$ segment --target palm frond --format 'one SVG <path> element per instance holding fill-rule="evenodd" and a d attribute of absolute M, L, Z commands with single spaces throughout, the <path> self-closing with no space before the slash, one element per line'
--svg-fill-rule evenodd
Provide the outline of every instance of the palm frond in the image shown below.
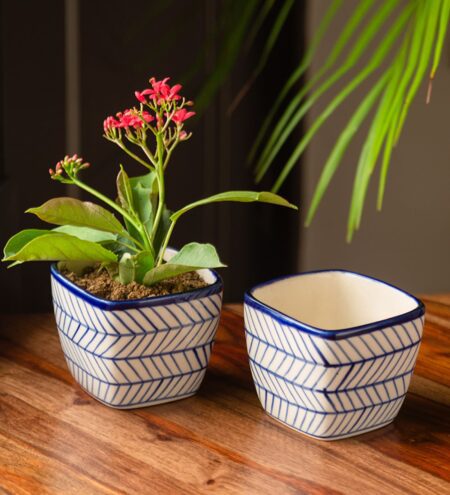
<path fill-rule="evenodd" d="M 347 241 L 350 242 L 354 231 L 359 227 L 365 196 L 370 178 L 382 147 L 383 141 L 391 123 L 391 117 L 396 123 L 397 113 L 395 104 L 396 100 L 401 101 L 401 89 L 399 86 L 403 74 L 407 51 L 407 44 L 408 38 L 405 37 L 401 47 L 392 65 L 388 70 L 390 75 L 389 82 L 383 94 L 377 110 L 370 126 L 367 137 L 361 152 L 356 171 L 349 214 L 347 232 Z"/>
<path fill-rule="evenodd" d="M 216 69 L 210 75 L 196 99 L 196 109 L 198 113 L 202 112 L 220 87 L 230 72 L 238 56 L 245 35 L 259 4 L 259 0 L 248 0 L 243 3 L 239 2 L 239 16 L 237 16 L 237 22 L 233 23 L 232 29 L 228 30 L 226 38 L 220 51 L 216 65 Z"/>
<path fill-rule="evenodd" d="M 258 64 L 249 78 L 238 93 L 232 102 L 228 110 L 228 114 L 232 113 L 249 90 L 254 82 L 266 65 L 270 55 L 277 41 L 281 31 L 296 0 L 285 0 L 279 11 L 265 44 L 260 58 Z"/>
<path fill-rule="evenodd" d="M 251 28 L 247 37 L 244 43 L 244 51 L 247 52 L 253 44 L 265 21 L 268 16 L 272 10 L 277 0 L 264 0 L 263 4 L 256 16 L 252 24 Z"/>
<path fill-rule="evenodd" d="M 305 225 L 310 225 L 321 201 L 338 167 L 349 144 L 363 122 L 372 108 L 391 75 L 390 72 L 386 72 L 372 88 L 362 101 L 344 129 L 341 133 L 328 158 L 325 164 L 316 187 L 314 193 L 307 215 Z"/>
<path fill-rule="evenodd" d="M 293 114 L 310 90 L 315 87 L 322 77 L 335 63 L 345 48 L 348 42 L 366 15 L 373 3 L 373 0 L 362 0 L 347 23 L 329 55 L 321 67 L 304 85 L 290 102 L 283 114 L 279 119 L 260 156 L 258 163 L 255 168 L 257 182 L 261 179 L 264 174 L 260 171 L 264 167 L 263 163 L 267 159 L 269 152 L 277 142 L 280 136 L 290 121 Z M 291 85 L 295 83 L 301 74 L 298 74 L 297 69 L 290 78 L 280 94 L 262 126 L 254 145 L 249 159 L 254 159 L 254 153 L 261 143 L 270 125 L 281 102 Z M 294 129 L 307 110 L 297 112 L 296 121 L 291 121 L 290 129 Z M 279 144 L 278 150 L 280 149 L 285 140 Z M 318 97 L 327 89 L 323 88 Z M 338 78 L 344 74 L 341 69 L 341 74 Z M 286 138 L 290 135 L 287 131 Z"/>
<path fill-rule="evenodd" d="M 405 8 L 393 24 L 378 46 L 374 54 L 367 65 L 344 87 L 328 105 L 325 109 L 315 120 L 312 125 L 301 140 L 297 145 L 287 163 L 286 163 L 272 188 L 272 192 L 277 192 L 315 134 L 323 124 L 349 95 L 377 69 L 389 52 L 393 44 L 401 33 L 403 27 L 411 14 L 411 8 Z"/>
<path fill-rule="evenodd" d="M 313 57 L 320 43 L 337 11 L 342 4 L 342 0 L 333 0 L 321 21 L 298 66 L 287 81 L 281 90 L 271 108 L 260 129 L 248 156 L 247 163 L 252 163 L 261 144 L 266 134 L 270 127 L 277 112 L 290 90 L 301 77 L 302 77 L 309 67 L 313 59 Z M 374 0 L 365 0 L 370 2 Z"/>
<path fill-rule="evenodd" d="M 428 104 L 431 98 L 432 86 L 441 57 L 442 51 L 449 22 L 450 14 L 450 0 L 444 0 L 442 3 L 442 8 L 439 21 L 439 25 L 436 44 L 434 53 L 433 62 L 429 78 L 429 84 L 427 94 L 427 98 L 426 100 Z"/>
<path fill-rule="evenodd" d="M 273 162 L 281 148 L 297 126 L 300 121 L 306 114 L 318 99 L 354 67 L 367 49 L 373 39 L 382 27 L 394 8 L 397 0 L 384 4 L 382 9 L 378 10 L 354 44 L 350 52 L 344 61 L 308 98 L 297 110 L 287 122 L 281 133 L 275 128 L 276 137 L 268 142 L 256 167 L 256 179 L 258 183 L 261 180 Z M 284 181 L 288 173 L 287 170 L 291 170 L 296 161 L 303 151 L 313 134 L 308 131 L 303 139 L 295 149 L 281 173 L 274 187 L 277 191 Z M 326 119 L 323 118 L 325 112 L 317 119 L 322 121 L 318 127 L 316 121 L 311 128 L 318 129 Z M 345 90 L 348 95 L 357 87 L 352 80 L 351 84 L 353 88 L 351 91 Z M 372 60 L 369 64 L 373 64 L 374 56 Z M 385 46 L 384 41 L 380 46 Z M 376 53 L 380 53 L 380 47 Z"/>

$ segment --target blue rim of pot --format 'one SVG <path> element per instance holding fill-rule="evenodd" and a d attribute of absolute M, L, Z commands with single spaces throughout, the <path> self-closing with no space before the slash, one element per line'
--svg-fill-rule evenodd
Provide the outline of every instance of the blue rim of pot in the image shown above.
<path fill-rule="evenodd" d="M 113 301 L 108 300 L 94 296 L 65 277 L 58 270 L 56 263 L 53 263 L 50 268 L 52 276 L 65 288 L 91 305 L 104 310 L 119 310 L 146 307 L 163 305 L 167 304 L 180 303 L 221 293 L 224 285 L 221 277 L 215 270 L 210 269 L 206 269 L 214 275 L 215 281 L 211 284 L 205 287 L 168 295 L 156 296 L 138 299 Z"/>
<path fill-rule="evenodd" d="M 386 327 L 402 324 L 421 317 L 425 314 L 425 306 L 421 300 L 409 293 L 397 287 L 382 280 L 361 273 L 343 269 L 323 269 L 304 272 L 275 278 L 257 285 L 253 287 L 244 294 L 244 303 L 265 313 L 275 319 L 283 322 L 303 332 L 321 337 L 330 340 L 337 340 L 359 335 L 382 329 Z M 356 275 L 384 285 L 400 292 L 413 300 L 417 306 L 408 312 L 385 319 L 358 326 L 340 329 L 330 330 L 326 330 L 304 323 L 258 300 L 253 294 L 255 290 L 287 279 L 301 276 L 328 272 L 338 272 L 346 274 Z"/>

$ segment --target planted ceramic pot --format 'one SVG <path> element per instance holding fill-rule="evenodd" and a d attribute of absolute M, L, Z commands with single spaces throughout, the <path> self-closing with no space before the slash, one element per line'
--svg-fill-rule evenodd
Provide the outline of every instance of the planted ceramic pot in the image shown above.
<path fill-rule="evenodd" d="M 293 429 L 319 439 L 330 440 L 345 438 L 383 427 L 395 419 L 405 398 L 416 361 L 422 336 L 424 317 L 424 307 L 421 301 L 409 294 L 384 282 L 356 273 L 338 270 L 330 270 L 301 274 L 273 280 L 255 287 L 245 295 L 245 321 L 247 346 L 251 369 L 257 393 L 263 407 L 269 415 Z"/>
<path fill-rule="evenodd" d="M 283 198 L 271 192 L 234 190 L 219 193 L 190 203 L 173 212 L 166 205 L 165 178 L 174 149 L 193 135 L 184 129 L 185 121 L 195 115 L 192 101 L 180 95 L 181 84 L 169 85 L 167 77 L 161 80 L 151 77 L 147 88 L 134 93 L 136 105 L 103 120 L 103 136 L 135 160 L 145 171 L 144 175 L 130 177 L 121 164 L 116 179 L 117 192 L 112 199 L 84 181 L 84 175 L 90 164 L 76 154 L 67 155 L 48 171 L 52 180 L 77 187 L 104 205 L 69 197 L 57 197 L 26 211 L 57 227 L 49 229 L 25 229 L 12 236 L 5 245 L 3 260 L 13 266 L 29 261 L 57 261 L 51 270 L 53 298 L 59 334 L 67 363 L 74 377 L 86 391 L 102 402 L 113 407 L 129 408 L 171 401 L 193 395 L 199 387 L 206 370 L 221 310 L 222 284 L 220 277 L 211 269 L 225 267 L 212 244 L 190 242 L 171 254 L 168 246 L 178 219 L 200 206 L 221 202 L 258 202 L 298 209 Z M 68 274 L 65 278 L 56 267 Z"/>
<path fill-rule="evenodd" d="M 62 349 L 69 369 L 75 379 L 85 391 L 104 404 L 117 408 L 135 408 L 173 401 L 194 395 L 200 387 L 205 374 L 219 321 L 222 302 L 222 282 L 220 276 L 212 270 L 202 270 L 198 273 L 210 285 L 183 293 L 124 301 L 110 301 L 96 297 L 69 281 L 52 265 L 51 270 L 51 283 L 55 316 Z"/>

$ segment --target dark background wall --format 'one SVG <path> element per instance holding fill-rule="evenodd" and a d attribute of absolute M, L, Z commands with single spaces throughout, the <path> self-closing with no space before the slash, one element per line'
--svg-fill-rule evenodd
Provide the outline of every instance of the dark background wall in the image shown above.
<path fill-rule="evenodd" d="M 1 0 L 1 131 L 0 200 L 1 218 L 0 241 L 2 245 L 17 230 L 42 225 L 30 215 L 22 214 L 27 207 L 39 205 L 51 197 L 78 193 L 48 179 L 47 170 L 65 154 L 77 152 L 93 164 L 84 179 L 110 196 L 114 194 L 114 182 L 119 163 L 123 163 L 130 174 L 140 174 L 142 170 L 102 137 L 102 122 L 105 117 L 134 104 L 134 90 L 144 88 L 150 76 L 172 76 L 173 82 L 183 82 L 185 95 L 195 97 L 211 70 L 218 62 L 224 30 L 239 19 L 240 9 L 237 1 L 183 0 L 137 0 L 131 4 L 117 0 L 67 0 L 15 1 Z M 177 149 L 168 174 L 168 205 L 177 208 L 196 199 L 228 189 L 255 189 L 252 178 L 244 163 L 252 140 L 282 79 L 290 73 L 302 49 L 302 1 L 297 3 L 271 57 L 270 68 L 263 73 L 236 111 L 230 116 L 227 110 L 234 96 L 250 74 L 263 40 L 258 40 L 253 48 L 240 59 L 232 74 L 201 115 L 190 126 L 195 134 L 190 141 Z M 298 247 L 298 217 L 293 211 L 262 205 L 237 205 L 226 204 L 197 210 L 179 223 L 172 242 L 177 247 L 189 241 L 212 242 L 229 268 L 222 271 L 226 286 L 226 300 L 240 301 L 244 290 L 256 282 L 295 270 Z M 31 263 L 9 270 L 0 266 L 1 311 L 37 311 L 50 309 L 48 264 Z M 294 173 L 282 193 L 293 202 L 298 202 L 300 179 Z M 272 180 L 268 177 L 265 189 L 269 188 Z"/>

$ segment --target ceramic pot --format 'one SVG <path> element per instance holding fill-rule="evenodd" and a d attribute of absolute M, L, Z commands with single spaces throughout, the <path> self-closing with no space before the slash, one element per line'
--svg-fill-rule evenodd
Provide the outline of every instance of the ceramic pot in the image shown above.
<path fill-rule="evenodd" d="M 194 395 L 200 387 L 206 371 L 220 317 L 222 301 L 222 281 L 219 275 L 211 270 L 199 270 L 200 274 L 210 286 L 178 294 L 125 301 L 109 301 L 96 297 L 77 286 L 60 274 L 54 264 L 51 268 L 51 280 L 54 310 L 61 344 L 68 367 L 75 379 L 85 391 L 104 404 L 117 408 L 136 408 L 173 401 Z"/>
<path fill-rule="evenodd" d="M 383 427 L 394 420 L 404 400 L 414 368 L 421 341 L 424 318 L 424 306 L 421 301 L 409 294 L 384 282 L 356 273 L 339 270 L 327 270 L 296 275 L 270 281 L 255 287 L 245 295 L 245 321 L 247 346 L 252 374 L 259 399 L 267 413 L 291 428 L 320 439 L 330 440 L 348 437 Z"/>

